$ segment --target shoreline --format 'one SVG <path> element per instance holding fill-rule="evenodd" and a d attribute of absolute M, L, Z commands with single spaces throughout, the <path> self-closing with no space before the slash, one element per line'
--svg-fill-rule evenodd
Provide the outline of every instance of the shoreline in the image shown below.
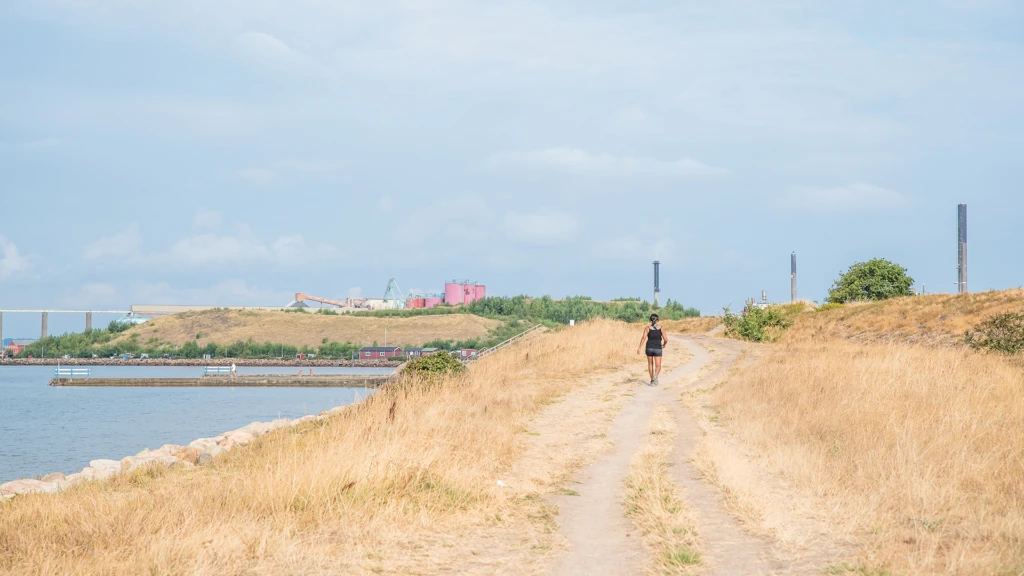
<path fill-rule="evenodd" d="M 233 364 L 240 367 L 384 367 L 393 368 L 403 364 L 399 361 L 375 360 L 303 359 L 254 359 L 220 358 L 207 360 L 179 358 L 175 359 L 155 358 L 125 360 L 121 359 L 97 358 L 60 359 L 46 358 L 34 358 L 30 359 L 0 359 L 0 368 L 7 366 L 168 366 L 229 366 Z"/>
<path fill-rule="evenodd" d="M 351 406 L 360 405 L 370 394 L 349 404 L 332 408 L 317 414 L 309 414 L 293 419 L 281 418 L 268 422 L 253 422 L 243 427 L 228 431 L 214 437 L 196 439 L 185 446 L 166 443 L 157 449 L 144 449 L 133 456 L 128 456 L 119 460 L 101 459 L 93 460 L 80 472 L 68 475 L 58 472 L 31 478 L 23 478 L 0 483 L 0 502 L 14 498 L 19 495 L 44 493 L 49 494 L 61 492 L 77 485 L 92 481 L 102 481 L 146 467 L 178 468 L 193 469 L 206 465 L 235 447 L 247 445 L 263 435 L 281 428 L 294 427 L 309 422 L 321 420 L 340 413 Z"/>
<path fill-rule="evenodd" d="M 206 375 L 201 377 L 185 378 L 155 378 L 137 377 L 123 378 L 89 377 L 82 378 L 66 377 L 53 378 L 47 386 L 110 387 L 300 387 L 306 388 L 317 387 L 378 387 L 389 381 L 393 375 L 327 374 L 329 375 Z"/>

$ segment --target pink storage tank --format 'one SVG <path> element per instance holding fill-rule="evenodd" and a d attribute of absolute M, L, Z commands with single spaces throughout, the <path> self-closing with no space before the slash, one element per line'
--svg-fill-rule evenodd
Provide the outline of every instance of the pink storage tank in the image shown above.
<path fill-rule="evenodd" d="M 464 297 L 464 303 L 468 304 L 474 302 L 476 293 L 474 284 L 463 284 Z"/>
<path fill-rule="evenodd" d="M 486 290 L 484 285 L 475 285 L 475 300 L 483 300 L 486 296 Z"/>
<path fill-rule="evenodd" d="M 425 298 L 408 298 L 406 301 L 406 308 L 415 309 L 425 308 Z"/>
<path fill-rule="evenodd" d="M 429 309 L 434 307 L 439 304 L 443 303 L 443 298 L 439 297 L 428 297 L 424 299 L 424 307 Z"/>
<path fill-rule="evenodd" d="M 464 291 L 463 284 L 449 282 L 445 284 L 445 289 L 444 302 L 449 305 L 453 306 L 463 304 L 464 302 Z"/>

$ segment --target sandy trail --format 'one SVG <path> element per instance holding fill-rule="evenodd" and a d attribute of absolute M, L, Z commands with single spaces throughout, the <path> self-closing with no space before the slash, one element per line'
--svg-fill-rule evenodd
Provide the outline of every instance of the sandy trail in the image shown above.
<path fill-rule="evenodd" d="M 712 575 L 746 575 L 773 574 L 784 570 L 785 566 L 774 558 L 769 543 L 744 531 L 741 525 L 721 504 L 719 492 L 706 483 L 691 463 L 701 434 L 692 414 L 677 400 L 667 399 L 666 403 L 673 411 L 678 429 L 672 457 L 675 464 L 672 468 L 673 479 L 682 492 L 698 523 L 697 530 L 705 544 L 704 552 Z M 686 387 L 690 389 L 704 388 L 713 385 L 723 377 L 739 355 L 740 348 L 731 343 L 715 342 L 715 349 L 725 353 L 715 370 Z M 689 349 L 696 359 L 709 353 L 692 340 L 679 338 L 683 345 Z"/>
<path fill-rule="evenodd" d="M 631 461 L 645 436 L 646 424 L 658 402 L 665 402 L 667 394 L 663 388 L 640 385 L 635 390 L 635 395 L 612 422 L 606 437 L 613 445 L 611 451 L 581 473 L 574 488 L 579 495 L 554 497 L 551 501 L 559 507 L 558 522 L 562 533 L 569 542 L 569 549 L 556 558 L 553 573 L 559 575 L 616 575 L 641 573 L 643 563 L 643 549 L 640 537 L 626 517 L 623 501 L 623 487 Z M 692 351 L 701 354 L 661 379 L 667 382 L 697 373 L 712 361 L 711 355 L 698 346 L 693 346 Z"/>
<path fill-rule="evenodd" d="M 662 377 L 661 387 L 637 386 L 633 397 L 611 423 L 607 437 L 613 445 L 611 450 L 579 474 L 573 487 L 579 496 L 562 496 L 551 499 L 559 508 L 557 521 L 570 547 L 555 558 L 552 573 L 558 575 L 629 575 L 643 573 L 646 562 L 641 536 L 624 512 L 624 483 L 632 459 L 646 435 L 646 423 L 658 403 L 668 406 L 677 420 L 678 432 L 673 451 L 673 479 L 682 492 L 697 522 L 697 531 L 704 543 L 704 573 L 727 575 L 747 575 L 787 573 L 787 567 L 774 553 L 771 543 L 744 531 L 741 524 L 722 505 L 718 491 L 703 480 L 691 461 L 701 434 L 692 414 L 679 400 L 679 391 L 710 387 L 723 378 L 742 350 L 740 343 L 675 335 L 673 340 L 688 349 L 693 356 L 688 363 Z M 704 346 L 715 349 L 714 356 Z"/>

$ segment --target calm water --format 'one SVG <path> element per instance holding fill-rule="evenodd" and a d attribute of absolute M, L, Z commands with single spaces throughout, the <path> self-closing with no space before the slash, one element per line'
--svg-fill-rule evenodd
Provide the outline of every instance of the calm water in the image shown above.
<path fill-rule="evenodd" d="M 54 374 L 53 366 L 0 366 L 0 482 L 57 472 L 71 473 L 80 471 L 90 460 L 104 458 L 118 460 L 147 448 L 155 448 L 168 443 L 185 445 L 197 438 L 214 436 L 256 421 L 266 422 L 281 417 L 292 418 L 355 402 L 371 393 L 371 388 L 189 388 L 51 387 L 47 385 Z M 203 367 L 136 367 L 92 366 L 92 376 L 115 377 L 197 377 L 202 375 Z M 390 374 L 392 368 L 340 368 L 314 367 L 314 374 Z M 238 367 L 238 374 L 297 373 L 297 368 L 279 367 Z"/>

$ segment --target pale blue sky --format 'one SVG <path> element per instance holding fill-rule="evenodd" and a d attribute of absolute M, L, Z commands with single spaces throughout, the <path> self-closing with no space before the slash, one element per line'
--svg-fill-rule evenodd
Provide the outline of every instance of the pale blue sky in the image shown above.
<path fill-rule="evenodd" d="M 286 304 L 296 290 L 328 297 L 381 294 L 392 275 L 403 289 L 440 289 L 447 278 L 468 277 L 487 284 L 491 293 L 650 297 L 650 260 L 663 261 L 663 294 L 712 314 L 767 289 L 772 300 L 788 299 L 789 253 L 800 257 L 800 296 L 820 300 L 839 271 L 857 260 L 883 256 L 901 263 L 930 291 L 952 291 L 955 279 L 955 214 L 958 201 L 970 204 L 971 289 L 1016 287 L 1024 282 L 1019 220 L 1024 206 L 1024 4 L 1010 1 L 851 2 L 825 1 L 427 1 L 387 2 L 261 1 L 9 0 L 0 4 L 0 187 L 0 307 L 125 307 L 133 303 Z M 7 316 L 5 336 L 38 334 L 38 318 Z M 80 328 L 81 318 L 54 318 L 51 332 Z"/>

